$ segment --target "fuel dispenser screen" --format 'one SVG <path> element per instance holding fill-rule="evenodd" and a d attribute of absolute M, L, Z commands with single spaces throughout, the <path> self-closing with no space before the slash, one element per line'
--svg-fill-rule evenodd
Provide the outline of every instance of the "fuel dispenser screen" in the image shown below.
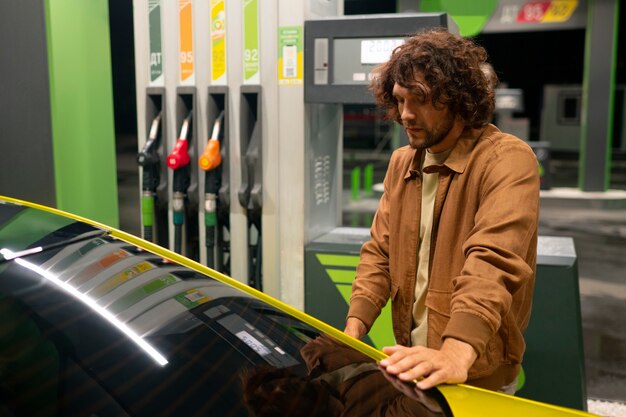
<path fill-rule="evenodd" d="M 378 65 L 387 61 L 395 48 L 405 42 L 403 38 L 387 38 L 373 39 L 355 38 L 353 39 L 336 39 L 334 43 L 334 50 L 333 83 L 345 85 L 356 84 L 367 84 L 371 79 L 371 72 Z"/>

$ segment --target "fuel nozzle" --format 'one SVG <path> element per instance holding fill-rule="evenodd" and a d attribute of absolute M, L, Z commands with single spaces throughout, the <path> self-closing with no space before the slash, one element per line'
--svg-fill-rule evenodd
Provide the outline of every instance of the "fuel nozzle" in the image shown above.
<path fill-rule="evenodd" d="M 178 169 L 189 164 L 190 159 L 188 151 L 188 142 L 187 138 L 192 116 L 192 112 L 189 112 L 188 116 L 184 120 L 181 128 L 180 135 L 176 142 L 172 151 L 167 158 L 167 166 L 174 170 Z"/>
<path fill-rule="evenodd" d="M 214 123 L 211 136 L 208 141 L 204 151 L 199 159 L 199 165 L 201 169 L 208 171 L 213 169 L 220 165 L 222 160 L 220 150 L 220 145 L 219 138 L 221 129 L 221 125 L 224 117 L 224 111 L 221 111 Z"/>
<path fill-rule="evenodd" d="M 142 149 L 137 156 L 137 161 L 142 167 L 146 167 L 158 163 L 158 158 L 157 149 L 156 142 L 157 144 L 159 130 L 161 119 L 161 111 L 153 120 L 151 126 L 148 139 L 144 145 Z"/>

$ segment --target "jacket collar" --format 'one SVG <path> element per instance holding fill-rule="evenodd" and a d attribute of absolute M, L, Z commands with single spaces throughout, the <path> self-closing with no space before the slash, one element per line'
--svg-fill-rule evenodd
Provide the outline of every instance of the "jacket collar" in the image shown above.
<path fill-rule="evenodd" d="M 476 129 L 470 128 L 465 129 L 459 138 L 445 162 L 443 166 L 452 171 L 458 174 L 462 174 L 465 170 L 471 154 L 477 144 L 480 137 L 486 132 L 489 134 L 498 129 L 494 125 L 490 124 L 484 127 Z M 421 167 L 422 153 L 425 151 L 421 149 L 416 149 L 408 169 L 404 177 L 407 180 L 414 176 L 421 176 Z"/>

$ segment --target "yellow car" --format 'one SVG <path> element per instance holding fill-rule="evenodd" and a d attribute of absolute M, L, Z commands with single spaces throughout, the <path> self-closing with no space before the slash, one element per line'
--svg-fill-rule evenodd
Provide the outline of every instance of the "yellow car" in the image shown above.
<path fill-rule="evenodd" d="M 591 414 L 461 385 L 445 385 L 425 392 L 394 378 L 376 366 L 384 354 L 291 307 L 230 278 L 165 249 L 118 230 L 61 211 L 0 196 L 0 403 L 0 416 L 444 416 L 583 416 Z"/>

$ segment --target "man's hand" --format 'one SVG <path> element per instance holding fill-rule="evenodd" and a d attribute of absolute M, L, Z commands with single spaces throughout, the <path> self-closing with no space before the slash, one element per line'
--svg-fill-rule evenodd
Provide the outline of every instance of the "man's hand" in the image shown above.
<path fill-rule="evenodd" d="M 350 317 L 347 319 L 346 326 L 344 332 L 350 336 L 358 339 L 362 339 L 365 335 L 367 333 L 367 329 L 364 323 L 359 319 L 355 317 Z"/>
<path fill-rule="evenodd" d="M 383 352 L 391 356 L 380 361 L 380 365 L 384 367 L 388 373 L 392 374 L 405 381 L 420 380 L 416 386 L 421 389 L 428 389 L 442 383 L 461 383 L 467 381 L 468 371 L 478 356 L 472 346 L 464 342 L 450 338 L 446 338 L 440 350 L 436 350 L 418 346 L 413 347 L 395 346 L 383 348 Z"/>

